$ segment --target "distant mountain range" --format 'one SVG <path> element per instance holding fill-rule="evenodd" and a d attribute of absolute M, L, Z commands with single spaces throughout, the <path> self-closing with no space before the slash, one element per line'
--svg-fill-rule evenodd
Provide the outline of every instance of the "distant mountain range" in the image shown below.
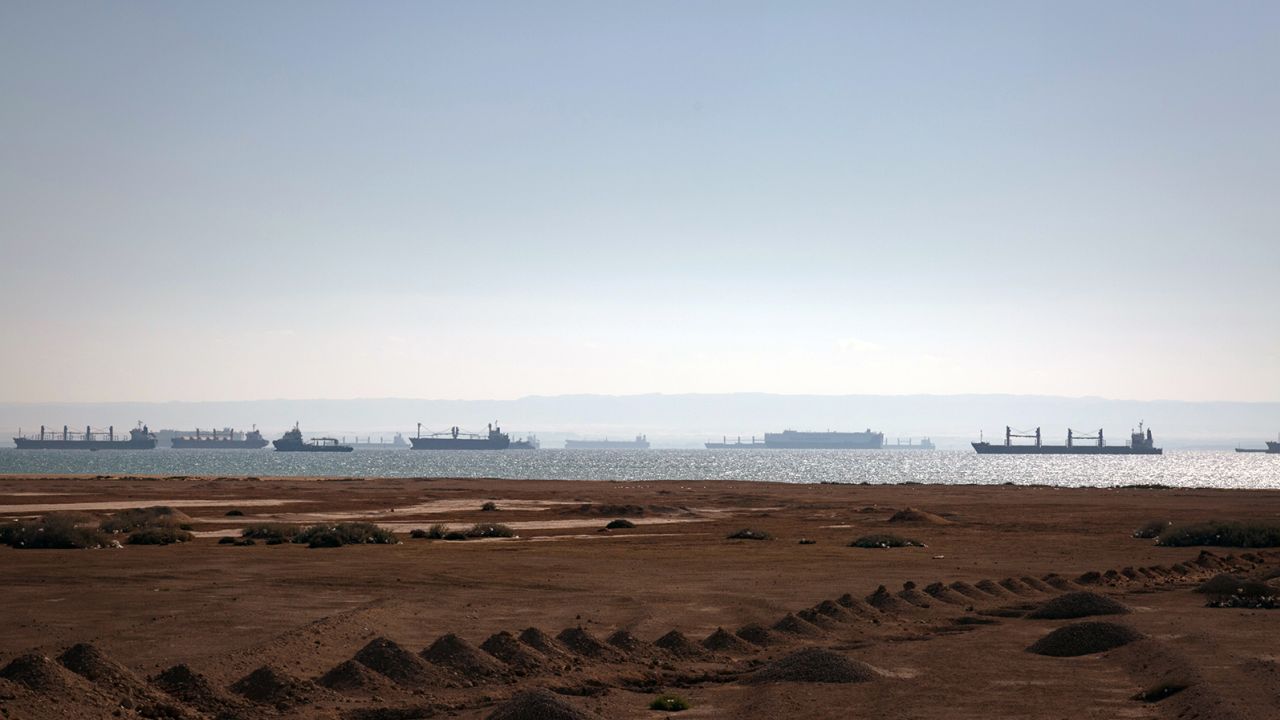
<path fill-rule="evenodd" d="M 1166 447 L 1227 448 L 1239 443 L 1257 447 L 1280 432 L 1280 403 L 1142 401 L 1014 395 L 793 395 L 733 393 L 729 394 L 529 396 L 513 400 L 417 400 L 413 399 L 271 400 L 214 402 L 110 403 L 0 403 L 0 428 L 33 432 L 43 423 L 52 428 L 114 425 L 121 432 L 142 419 L 153 429 L 233 426 L 242 429 L 255 424 L 266 433 L 278 433 L 298 422 L 307 433 L 386 436 L 399 432 L 410 435 L 421 421 L 425 430 L 442 430 L 458 424 L 465 430 L 483 429 L 488 422 L 497 421 L 509 432 L 538 434 L 545 447 L 559 447 L 564 437 L 627 438 L 645 432 L 655 447 L 699 447 L 705 440 L 752 436 L 788 428 L 800 430 L 875 430 L 884 432 L 888 441 L 929 436 L 942 447 L 963 447 L 982 433 L 993 442 L 1003 437 L 1005 424 L 1024 429 L 1042 428 L 1046 440 L 1061 441 L 1069 427 L 1082 432 L 1104 428 L 1111 442 L 1122 443 L 1141 420 L 1153 429 L 1157 443 Z"/>

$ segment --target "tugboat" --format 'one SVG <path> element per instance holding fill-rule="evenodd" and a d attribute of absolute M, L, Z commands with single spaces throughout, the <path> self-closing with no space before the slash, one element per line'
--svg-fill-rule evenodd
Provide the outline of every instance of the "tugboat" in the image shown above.
<path fill-rule="evenodd" d="M 339 444 L 338 440 L 334 438 L 315 438 L 310 442 L 305 442 L 302 437 L 302 433 L 296 423 L 295 427 L 273 442 L 276 451 L 327 452 L 353 452 L 353 447 Z"/>
<path fill-rule="evenodd" d="M 413 449 L 446 450 L 470 449 L 481 450 L 507 450 L 511 445 L 510 437 L 494 424 L 489 424 L 487 434 L 465 433 L 455 426 L 445 433 L 434 433 L 422 436 L 422 424 L 418 423 L 417 436 L 409 439 Z"/>
<path fill-rule="evenodd" d="M 1132 432 L 1129 445 L 1106 446 L 1103 430 L 1099 429 L 1096 434 L 1086 435 L 1077 435 L 1069 428 L 1065 445 L 1044 445 L 1041 441 L 1041 431 L 1038 426 L 1033 433 L 1015 434 L 1007 425 L 1004 445 L 994 445 L 985 441 L 973 442 L 972 446 L 978 454 L 1066 454 L 1089 455 L 1162 455 L 1163 449 L 1155 447 L 1150 428 L 1143 432 L 1143 424 L 1139 423 L 1138 432 Z M 1012 438 L 1034 438 L 1034 444 L 1013 444 Z M 1096 443 L 1081 445 L 1075 444 L 1075 440 L 1092 440 Z"/>
<path fill-rule="evenodd" d="M 110 426 L 106 432 L 94 432 L 87 426 L 83 434 L 71 432 L 65 424 L 61 433 L 47 432 L 45 427 L 41 426 L 39 435 L 14 437 L 14 441 L 17 449 L 97 450 L 108 449 L 131 450 L 148 450 L 156 447 L 156 436 L 150 432 L 148 427 L 140 422 L 136 428 L 129 431 L 129 439 L 117 438 L 114 433 L 114 427 Z"/>
<path fill-rule="evenodd" d="M 220 431 L 216 430 L 202 433 L 197 427 L 193 434 L 175 435 L 170 442 L 172 448 L 181 449 L 203 448 L 208 449 L 261 449 L 269 443 L 256 428 L 246 432 L 238 432 L 228 427 Z"/>

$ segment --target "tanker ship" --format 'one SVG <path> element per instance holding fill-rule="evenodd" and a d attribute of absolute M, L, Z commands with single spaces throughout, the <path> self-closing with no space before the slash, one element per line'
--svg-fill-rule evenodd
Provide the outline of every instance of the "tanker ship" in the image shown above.
<path fill-rule="evenodd" d="M 175 449 L 260 449 L 270 444 L 255 427 L 251 431 L 245 432 L 238 432 L 231 428 L 203 432 L 198 428 L 192 433 L 175 434 L 170 441 L 171 447 Z"/>
<path fill-rule="evenodd" d="M 90 427 L 86 427 L 84 433 L 72 432 L 64 425 L 61 433 L 49 432 L 42 426 L 38 435 L 14 437 L 16 448 L 24 449 L 97 450 L 111 449 L 116 450 L 146 450 L 156 448 L 156 438 L 145 425 L 139 423 L 138 427 L 129 431 L 128 439 L 115 437 L 113 426 L 109 426 L 106 432 L 94 432 Z"/>
<path fill-rule="evenodd" d="M 978 454 L 1062 454 L 1085 455 L 1162 455 L 1163 449 L 1155 447 L 1151 431 L 1147 429 L 1144 434 L 1141 422 L 1137 432 L 1131 432 L 1129 445 L 1106 446 L 1103 430 L 1099 429 L 1096 434 L 1078 435 L 1068 428 L 1065 445 L 1043 445 L 1041 439 L 1041 431 L 1038 426 L 1033 433 L 1013 433 L 1011 428 L 1007 426 L 1004 445 L 993 445 L 988 442 L 982 441 L 971 443 Z M 1013 438 L 1034 439 L 1034 444 L 1013 444 Z M 1094 441 L 1087 444 L 1076 444 L 1077 440 Z"/>
<path fill-rule="evenodd" d="M 422 435 L 422 426 L 419 422 L 417 436 L 409 439 L 413 449 L 418 450 L 501 450 L 508 449 L 511 445 L 510 437 L 494 424 L 489 424 L 486 435 L 462 432 L 456 425 L 446 432 Z"/>
<path fill-rule="evenodd" d="M 353 447 L 346 445 L 341 445 L 336 438 L 315 438 L 308 442 L 304 441 L 299 427 L 295 423 L 295 427 L 273 442 L 276 451 L 289 452 L 353 452 Z"/>
<path fill-rule="evenodd" d="M 709 442 L 704 445 L 708 449 L 881 449 L 884 445 L 884 434 L 867 429 L 863 432 L 807 432 L 788 430 L 778 433 L 765 433 L 762 441 L 757 441 L 753 435 L 750 442 L 745 442 L 739 437 L 736 442 L 731 443 L 725 438 L 721 443 Z"/>
<path fill-rule="evenodd" d="M 645 435 L 637 435 L 634 440 L 611 440 L 607 438 L 600 440 L 565 440 L 565 449 L 647 449 L 651 446 Z"/>

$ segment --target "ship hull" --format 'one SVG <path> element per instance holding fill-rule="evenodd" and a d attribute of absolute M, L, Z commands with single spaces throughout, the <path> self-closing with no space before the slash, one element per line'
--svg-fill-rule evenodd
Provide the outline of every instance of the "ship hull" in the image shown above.
<path fill-rule="evenodd" d="M 318 445 L 306 443 L 283 443 L 278 440 L 273 442 L 276 451 L 283 452 L 333 452 L 344 453 L 353 451 L 353 447 L 338 445 Z"/>
<path fill-rule="evenodd" d="M 409 439 L 413 450 L 501 450 L 508 449 L 511 444 L 509 438 L 463 438 L 441 437 L 415 437 Z"/>
<path fill-rule="evenodd" d="M 233 440 L 221 439 L 199 440 L 174 437 L 171 441 L 171 447 L 175 449 L 260 449 L 266 447 L 269 443 L 266 439 L 252 440 Z"/>
<path fill-rule="evenodd" d="M 1128 446 L 1080 446 L 1020 445 L 993 445 L 981 442 L 976 442 L 971 444 L 978 454 L 1015 455 L 1163 455 L 1162 448 L 1136 448 Z"/>
<path fill-rule="evenodd" d="M 19 449 L 79 450 L 149 450 L 156 448 L 156 440 L 152 438 L 114 441 L 106 440 L 77 440 L 14 438 L 15 445 Z"/>
<path fill-rule="evenodd" d="M 1280 441 L 1267 441 L 1267 452 L 1274 454 L 1280 454 Z"/>
<path fill-rule="evenodd" d="M 627 441 L 587 441 L 565 440 L 565 449 L 595 450 L 610 449 L 649 449 L 650 445 L 647 441 L 643 442 Z"/>

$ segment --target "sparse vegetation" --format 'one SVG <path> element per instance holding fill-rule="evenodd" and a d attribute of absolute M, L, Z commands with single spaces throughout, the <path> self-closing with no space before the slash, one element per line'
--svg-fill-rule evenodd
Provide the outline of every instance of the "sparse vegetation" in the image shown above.
<path fill-rule="evenodd" d="M 38 519 L 30 520 L 18 520 L 0 525 L 0 541 L 15 548 L 28 549 L 78 549 L 104 547 L 112 543 L 111 539 L 96 528 L 85 524 L 92 520 L 81 513 L 50 513 Z"/>
<path fill-rule="evenodd" d="M 925 547 L 927 546 L 920 541 L 889 534 L 875 534 L 861 537 L 850 543 L 850 547 L 869 548 Z"/>
<path fill-rule="evenodd" d="M 481 511 L 490 512 L 497 511 L 498 507 L 495 502 L 491 501 L 486 501 L 481 507 Z"/>
<path fill-rule="evenodd" d="M 231 517 L 241 517 L 245 515 L 244 512 L 238 509 L 233 509 L 226 512 L 224 516 Z"/>
<path fill-rule="evenodd" d="M 1202 546 L 1212 546 L 1254 548 L 1280 547 L 1280 523 L 1270 522 L 1220 522 L 1215 521 L 1197 524 L 1170 526 L 1158 535 L 1156 545 L 1172 547 Z"/>
<path fill-rule="evenodd" d="M 312 548 L 340 547 L 344 545 L 363 544 L 398 544 L 398 540 L 392 532 L 383 529 L 372 523 L 364 522 L 346 522 L 346 523 L 314 525 L 304 528 L 294 536 L 292 542 L 307 545 Z"/>
<path fill-rule="evenodd" d="M 654 699 L 650 704 L 649 709 L 668 712 L 677 712 L 689 709 L 690 705 L 687 700 L 680 696 L 672 694 L 663 694 Z"/>
<path fill-rule="evenodd" d="M 467 536 L 473 538 L 509 538 L 515 536 L 515 532 L 509 527 L 503 524 L 497 523 L 477 523 L 470 528 L 466 533 Z"/>
<path fill-rule="evenodd" d="M 127 533 L 146 528 L 179 527 L 187 517 L 170 507 L 164 506 L 154 506 L 142 508 L 134 508 L 121 511 L 102 521 L 98 527 L 104 532 L 113 533 Z"/>
<path fill-rule="evenodd" d="M 617 529 L 626 529 L 635 528 L 637 524 L 625 519 L 615 519 L 607 524 L 605 527 L 610 530 Z"/>
<path fill-rule="evenodd" d="M 733 533 L 727 536 L 727 539 L 758 540 L 771 540 L 772 536 L 769 532 L 748 528 L 744 528 Z"/>
<path fill-rule="evenodd" d="M 241 533 L 241 537 L 264 541 L 268 544 L 280 544 L 290 542 L 300 531 L 300 526 L 282 523 L 257 523 L 244 528 Z"/>
<path fill-rule="evenodd" d="M 443 535 L 442 539 L 448 541 L 464 541 L 470 538 L 467 533 L 459 531 L 449 531 Z"/>
<path fill-rule="evenodd" d="M 192 533 L 175 526 L 154 526 L 138 529 L 129 534 L 127 543 L 133 545 L 166 545 L 192 541 L 193 537 Z"/>
<path fill-rule="evenodd" d="M 1133 538 L 1146 539 L 1153 539 L 1158 537 L 1172 523 L 1164 520 L 1153 520 L 1143 525 L 1132 533 Z"/>

